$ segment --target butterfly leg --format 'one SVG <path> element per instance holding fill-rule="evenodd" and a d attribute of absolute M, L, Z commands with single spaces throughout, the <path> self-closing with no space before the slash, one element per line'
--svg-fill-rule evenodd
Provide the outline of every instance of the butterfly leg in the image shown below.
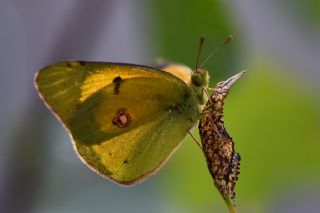
<path fill-rule="evenodd" d="M 210 98 L 209 91 L 208 93 L 209 88 L 203 88 L 203 91 L 210 100 Z"/>
<path fill-rule="evenodd" d="M 210 113 L 212 113 L 212 111 L 201 111 L 203 112 L 199 113 L 200 117 L 201 118 L 206 115 Z"/>
<path fill-rule="evenodd" d="M 203 88 L 203 91 L 206 95 L 208 99 L 208 101 L 211 105 L 213 103 L 212 98 L 209 94 L 209 90 L 210 92 L 210 93 L 214 90 L 211 88 Z"/>
<path fill-rule="evenodd" d="M 212 93 L 212 92 L 214 89 L 215 88 L 207 87 L 205 89 L 208 93 Z"/>
<path fill-rule="evenodd" d="M 196 139 L 194 135 L 189 131 L 191 130 L 187 130 L 188 133 L 191 137 L 196 143 L 199 147 L 202 151 L 203 150 L 202 147 L 202 146 L 201 142 Z"/>

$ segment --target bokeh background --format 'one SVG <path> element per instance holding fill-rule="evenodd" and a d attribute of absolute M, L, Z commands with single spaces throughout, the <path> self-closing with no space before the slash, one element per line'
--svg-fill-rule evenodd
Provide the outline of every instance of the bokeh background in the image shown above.
<path fill-rule="evenodd" d="M 73 59 L 122 62 L 147 64 L 159 56 L 194 67 L 196 51 L 200 35 L 205 34 L 207 39 L 202 54 L 202 59 L 229 34 L 234 34 L 235 40 L 225 47 L 204 67 L 210 71 L 212 85 L 243 69 L 247 69 L 247 73 L 233 88 L 226 102 L 225 117 L 226 126 L 236 143 L 235 147 L 242 157 L 240 178 L 236 188 L 237 196 L 236 200 L 239 212 L 254 213 L 320 213 L 320 207 L 320 19 L 320 0 L 298 1 L 275 0 L 265 1 L 243 0 L 204 0 L 200 1 L 166 0 L 135 1 L 131 0 L 71 0 L 67 1 L 61 0 L 0 0 L 0 7 L 0 208 L 0 212 L 12 213 L 109 212 L 164 212 L 168 213 L 215 212 L 228 212 L 223 201 L 214 187 L 201 152 L 190 137 L 186 137 L 181 147 L 160 172 L 141 184 L 128 188 L 121 187 L 98 176 L 81 163 L 74 152 L 66 132 L 39 99 L 33 85 L 33 76 L 39 68 L 59 60 Z"/>

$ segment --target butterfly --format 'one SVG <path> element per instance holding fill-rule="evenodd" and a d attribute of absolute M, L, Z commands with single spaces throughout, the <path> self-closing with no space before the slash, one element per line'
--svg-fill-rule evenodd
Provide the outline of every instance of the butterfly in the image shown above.
<path fill-rule="evenodd" d="M 234 207 L 235 187 L 240 171 L 240 155 L 235 151 L 233 139 L 230 136 L 224 126 L 223 115 L 223 111 L 224 101 L 231 87 L 244 73 L 244 70 L 226 80 L 218 83 L 214 89 L 212 94 L 209 98 L 207 103 L 204 108 L 203 113 L 204 114 L 200 119 L 198 127 L 201 140 L 200 145 L 207 162 L 208 169 L 214 181 L 216 187 L 226 202 L 231 212 L 236 212 Z"/>
<path fill-rule="evenodd" d="M 191 128 L 195 126 L 199 119 L 207 98 L 203 91 L 208 85 L 209 73 L 201 68 L 194 71 L 184 65 L 174 64 L 166 64 L 156 67 L 119 63 L 76 61 L 65 61 L 49 65 L 41 69 L 35 76 L 35 85 L 40 96 L 46 105 L 61 122 L 69 134 L 76 153 L 87 166 L 97 173 L 120 184 L 132 185 L 143 180 L 158 171 L 176 149 Z"/>

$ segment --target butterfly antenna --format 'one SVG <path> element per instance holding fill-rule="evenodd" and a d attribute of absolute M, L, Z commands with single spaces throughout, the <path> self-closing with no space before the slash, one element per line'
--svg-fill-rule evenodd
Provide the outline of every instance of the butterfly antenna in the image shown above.
<path fill-rule="evenodd" d="M 196 57 L 196 63 L 195 70 L 199 69 L 198 68 L 198 65 L 201 52 L 205 39 L 204 35 L 203 34 L 200 38 L 199 44 Z"/>
<path fill-rule="evenodd" d="M 199 68 L 201 68 L 208 62 L 210 58 L 224 46 L 230 42 L 233 38 L 233 36 L 231 35 L 226 38 L 225 39 L 218 47 L 213 50 L 201 64 Z"/>

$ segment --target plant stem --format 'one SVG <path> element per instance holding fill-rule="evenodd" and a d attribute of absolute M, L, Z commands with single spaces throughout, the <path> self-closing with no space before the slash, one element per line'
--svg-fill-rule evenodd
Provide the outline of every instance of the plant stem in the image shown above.
<path fill-rule="evenodd" d="M 229 198 L 224 198 L 224 199 L 229 210 L 229 213 L 238 213 L 238 212 L 235 206 L 233 201 Z"/>

